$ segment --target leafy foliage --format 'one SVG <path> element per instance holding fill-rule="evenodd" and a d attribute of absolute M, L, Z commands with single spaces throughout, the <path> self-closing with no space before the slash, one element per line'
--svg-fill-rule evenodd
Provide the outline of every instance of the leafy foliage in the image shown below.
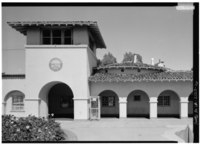
<path fill-rule="evenodd" d="M 108 54 L 105 54 L 101 62 L 102 65 L 106 65 L 110 64 L 117 63 L 117 61 L 115 57 L 109 52 Z"/>
<path fill-rule="evenodd" d="M 97 66 L 100 66 L 101 64 L 101 60 L 99 59 L 97 59 Z"/>
<path fill-rule="evenodd" d="M 61 129 L 59 123 L 55 122 L 55 120 L 53 119 L 49 119 L 45 120 L 45 118 L 38 118 L 34 116 L 30 116 L 23 118 L 16 118 L 15 116 L 11 115 L 3 115 L 2 118 L 2 141 L 58 141 L 66 139 L 64 138 L 65 134 L 64 133 Z"/>
<path fill-rule="evenodd" d="M 123 61 L 121 62 L 125 63 L 123 62 L 128 62 L 129 61 L 134 62 L 134 58 L 136 54 L 137 57 L 137 63 L 143 63 L 142 60 L 142 56 L 141 55 L 130 52 L 126 52 L 124 55 Z"/>

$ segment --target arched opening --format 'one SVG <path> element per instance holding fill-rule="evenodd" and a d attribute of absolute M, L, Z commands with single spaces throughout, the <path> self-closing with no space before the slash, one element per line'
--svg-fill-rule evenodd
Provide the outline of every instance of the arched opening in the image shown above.
<path fill-rule="evenodd" d="M 110 90 L 106 90 L 102 92 L 98 95 L 100 96 L 101 110 L 100 109 L 101 113 L 101 117 L 115 117 L 119 118 L 119 101 L 118 97 L 116 93 Z"/>
<path fill-rule="evenodd" d="M 180 101 L 179 97 L 176 92 L 175 92 L 171 90 L 166 90 L 162 92 L 161 92 L 159 96 L 158 97 L 157 109 L 157 113 L 158 117 L 174 117 L 179 118 L 180 116 Z"/>
<path fill-rule="evenodd" d="M 23 92 L 16 90 L 10 92 L 5 96 L 4 101 L 4 109 L 3 113 L 5 114 L 9 114 L 11 112 L 24 112 L 24 102 L 25 94 Z"/>
<path fill-rule="evenodd" d="M 136 90 L 132 91 L 128 96 L 127 99 L 127 117 L 144 117 L 149 118 L 149 114 L 150 110 L 149 105 L 149 98 L 148 96 L 144 91 L 140 90 Z"/>
<path fill-rule="evenodd" d="M 54 81 L 48 83 L 42 87 L 39 93 L 39 97 L 40 101 L 39 106 L 39 116 L 42 117 L 47 117 L 52 114 L 53 114 L 53 117 L 57 118 L 61 117 L 66 118 L 73 118 L 74 116 L 74 108 L 73 97 L 73 93 L 70 87 L 66 84 L 62 82 L 58 81 Z"/>
<path fill-rule="evenodd" d="M 188 98 L 188 117 L 193 117 L 193 94 L 192 92 Z"/>
<path fill-rule="evenodd" d="M 51 87 L 48 94 L 48 112 L 49 114 L 53 114 L 53 117 L 60 118 L 74 118 L 74 109 L 73 94 L 71 88 L 67 85 L 63 83 L 58 83 Z"/>

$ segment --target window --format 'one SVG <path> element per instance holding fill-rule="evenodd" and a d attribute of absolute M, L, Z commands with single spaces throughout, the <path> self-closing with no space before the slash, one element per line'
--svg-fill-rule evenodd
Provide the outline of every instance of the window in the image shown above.
<path fill-rule="evenodd" d="M 170 106 L 170 96 L 159 96 L 158 99 L 158 106 Z"/>
<path fill-rule="evenodd" d="M 61 30 L 52 30 L 52 37 L 53 39 L 52 44 L 61 44 Z"/>
<path fill-rule="evenodd" d="M 141 96 L 139 95 L 135 95 L 134 97 L 134 101 L 140 101 L 141 100 Z"/>
<path fill-rule="evenodd" d="M 42 33 L 42 44 L 49 45 L 54 45 L 69 44 L 67 45 L 73 44 L 72 37 L 72 30 L 70 29 L 60 30 L 62 29 L 56 29 L 50 30 L 46 29 L 48 30 L 43 30 Z"/>
<path fill-rule="evenodd" d="M 64 31 L 64 44 L 72 44 L 73 43 L 72 40 L 72 31 L 69 29 L 68 29 Z"/>
<path fill-rule="evenodd" d="M 43 44 L 51 44 L 51 31 L 49 30 L 44 30 L 43 33 Z"/>
<path fill-rule="evenodd" d="M 107 107 L 111 107 L 115 106 L 115 97 L 113 96 L 102 96 L 102 106 Z"/>
<path fill-rule="evenodd" d="M 12 98 L 12 110 L 15 111 L 23 111 L 24 109 L 24 101 L 23 103 L 24 96 L 22 95 L 13 95 Z"/>

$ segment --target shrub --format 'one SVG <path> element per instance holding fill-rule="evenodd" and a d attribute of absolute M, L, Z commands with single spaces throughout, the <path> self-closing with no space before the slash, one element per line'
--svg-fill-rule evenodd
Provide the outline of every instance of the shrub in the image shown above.
<path fill-rule="evenodd" d="M 54 119 L 50 119 L 40 118 L 34 116 L 30 116 L 23 118 L 16 118 L 15 116 L 11 115 L 3 115 L 2 118 L 2 141 L 60 141 L 65 139 L 64 137 L 65 135 L 63 131 L 61 129 L 59 123 L 55 122 L 55 120 Z"/>

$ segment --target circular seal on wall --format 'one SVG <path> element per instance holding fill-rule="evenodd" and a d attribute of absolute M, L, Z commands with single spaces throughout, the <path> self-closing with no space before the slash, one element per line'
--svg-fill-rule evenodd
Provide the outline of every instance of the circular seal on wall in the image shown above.
<path fill-rule="evenodd" d="M 62 68 L 62 61 L 58 58 L 54 58 L 50 60 L 49 65 L 50 69 L 55 72 L 58 71 Z"/>

